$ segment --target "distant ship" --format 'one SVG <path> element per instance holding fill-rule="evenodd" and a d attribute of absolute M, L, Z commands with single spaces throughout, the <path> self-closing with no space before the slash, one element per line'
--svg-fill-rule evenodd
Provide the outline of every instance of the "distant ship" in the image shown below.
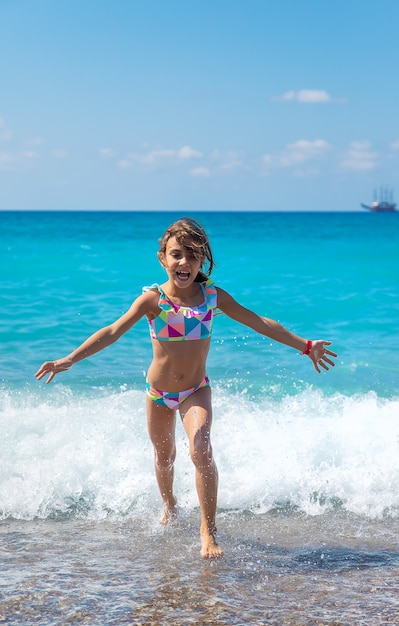
<path fill-rule="evenodd" d="M 369 210 L 373 212 L 397 212 L 397 206 L 395 202 L 393 202 L 393 192 L 388 188 L 380 188 L 380 194 L 377 200 L 377 191 L 374 192 L 374 200 L 370 205 L 366 205 L 361 202 L 361 207 L 365 209 Z"/>

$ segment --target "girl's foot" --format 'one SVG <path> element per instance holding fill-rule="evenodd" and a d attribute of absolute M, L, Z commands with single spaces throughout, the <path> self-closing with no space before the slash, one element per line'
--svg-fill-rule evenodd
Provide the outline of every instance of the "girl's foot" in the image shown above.
<path fill-rule="evenodd" d="M 175 519 L 176 519 L 177 515 L 177 499 L 175 498 L 174 497 L 171 503 L 165 503 L 164 505 L 164 509 L 163 514 L 161 520 L 161 524 L 163 525 L 167 525 Z"/>
<path fill-rule="evenodd" d="M 212 531 L 206 530 L 200 533 L 201 541 L 201 554 L 202 558 L 206 558 L 210 559 L 219 558 L 223 556 L 223 551 L 218 545 L 216 541 L 215 536 L 216 530 Z"/>

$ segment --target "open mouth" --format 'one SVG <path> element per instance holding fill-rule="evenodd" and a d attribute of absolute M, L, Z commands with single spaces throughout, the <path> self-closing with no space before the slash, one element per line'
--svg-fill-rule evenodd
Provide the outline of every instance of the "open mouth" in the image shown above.
<path fill-rule="evenodd" d="M 177 271 L 176 274 L 179 280 L 183 281 L 187 281 L 189 279 L 190 275 L 190 273 L 189 272 Z"/>

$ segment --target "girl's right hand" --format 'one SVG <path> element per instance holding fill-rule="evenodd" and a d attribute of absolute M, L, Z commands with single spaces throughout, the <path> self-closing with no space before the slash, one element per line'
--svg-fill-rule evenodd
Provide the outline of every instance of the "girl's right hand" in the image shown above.
<path fill-rule="evenodd" d="M 71 368 L 73 364 L 72 360 L 68 358 L 64 358 L 54 361 L 44 362 L 39 369 L 35 374 L 35 377 L 40 380 L 48 374 L 50 374 L 45 384 L 48 384 L 52 381 L 56 374 L 67 370 Z"/>

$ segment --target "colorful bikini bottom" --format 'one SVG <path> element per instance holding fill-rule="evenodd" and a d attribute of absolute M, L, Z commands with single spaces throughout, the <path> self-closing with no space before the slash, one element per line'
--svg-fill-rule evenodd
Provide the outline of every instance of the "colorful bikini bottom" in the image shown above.
<path fill-rule="evenodd" d="M 152 388 L 146 378 L 146 392 L 149 398 L 156 403 L 171 409 L 177 409 L 182 403 L 185 400 L 196 391 L 200 388 L 210 386 L 210 380 L 206 375 L 201 383 L 188 390 L 180 392 L 165 392 Z"/>

